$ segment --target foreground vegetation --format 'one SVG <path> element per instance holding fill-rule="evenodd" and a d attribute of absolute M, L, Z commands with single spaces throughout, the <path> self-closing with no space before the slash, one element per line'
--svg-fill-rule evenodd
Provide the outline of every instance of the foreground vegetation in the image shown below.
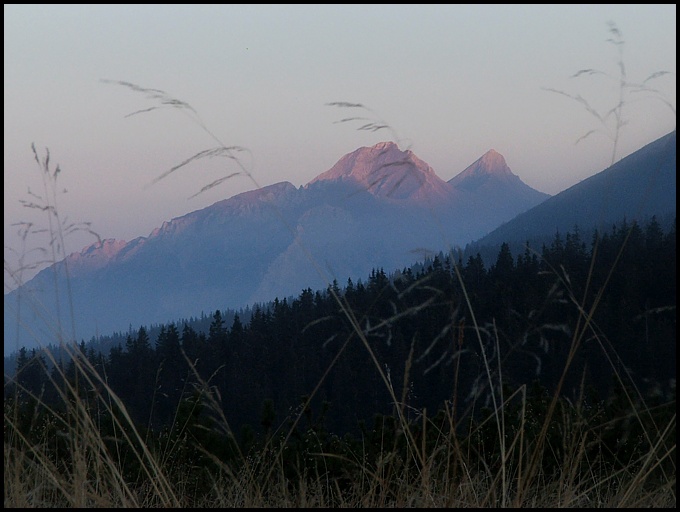
<path fill-rule="evenodd" d="M 477 256 L 464 263 L 444 253 L 420 267 L 389 275 L 375 270 L 365 283 L 332 284 L 325 292 L 303 291 L 299 297 L 256 308 L 250 321 L 225 327 L 218 309 L 207 334 L 164 325 L 153 348 L 143 326 L 107 355 L 82 346 L 65 346 L 70 359 L 57 361 L 50 352 L 19 353 L 16 377 L 5 381 L 5 506 L 629 506 L 674 506 L 675 497 L 675 223 L 664 233 L 655 218 L 642 229 L 635 222 L 594 237 L 589 251 L 576 230 L 543 247 L 540 256 L 529 248 L 515 260 L 504 243 L 489 270 Z"/>

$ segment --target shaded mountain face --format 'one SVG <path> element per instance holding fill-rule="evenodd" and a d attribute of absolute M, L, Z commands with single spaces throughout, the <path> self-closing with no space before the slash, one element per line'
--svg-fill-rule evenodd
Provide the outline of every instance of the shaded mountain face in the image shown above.
<path fill-rule="evenodd" d="M 169 322 L 219 309 L 234 308 L 298 294 L 305 288 L 323 289 L 335 278 L 342 287 L 348 278 L 365 280 L 373 268 L 383 267 L 388 273 L 422 260 L 425 256 L 470 242 L 549 197 L 523 184 L 506 166 L 501 173 L 496 161 L 504 161 L 498 153 L 484 155 L 481 175 L 485 182 L 477 187 L 465 186 L 478 175 L 468 169 L 448 184 L 411 151 L 402 151 L 395 143 L 387 142 L 359 149 L 342 157 L 332 168 L 298 189 L 286 181 L 232 197 L 165 223 L 147 236 L 128 241 L 104 240 L 70 256 L 42 272 L 19 289 L 5 295 L 5 354 L 25 346 L 58 342 L 59 325 L 67 338 L 85 339 L 152 323 Z M 73 304 L 75 331 L 71 328 L 69 300 Z M 66 283 L 67 266 L 71 286 Z"/>

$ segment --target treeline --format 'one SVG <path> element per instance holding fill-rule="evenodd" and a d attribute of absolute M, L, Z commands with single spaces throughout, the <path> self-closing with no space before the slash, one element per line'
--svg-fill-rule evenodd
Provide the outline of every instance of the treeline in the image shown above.
<path fill-rule="evenodd" d="M 320 424 L 337 435 L 361 433 L 377 416 L 394 417 L 398 409 L 413 419 L 426 408 L 433 415 L 447 405 L 458 418 L 471 417 L 483 407 L 492 407 L 491 388 L 513 390 L 524 384 L 536 383 L 551 394 L 569 367 L 560 391 L 567 398 L 585 397 L 592 405 L 611 398 L 619 376 L 631 379 L 646 395 L 674 393 L 676 345 L 676 260 L 675 221 L 665 233 L 654 217 L 646 226 L 624 223 L 584 241 L 576 228 L 540 248 L 528 247 L 515 257 L 503 243 L 494 263 L 487 268 L 479 254 L 464 261 L 453 254 L 441 253 L 415 270 L 408 268 L 390 275 L 376 268 L 365 282 L 348 280 L 342 288 L 336 281 L 324 291 L 303 290 L 297 298 L 279 300 L 253 309 L 250 321 L 244 322 L 237 313 L 228 324 L 219 309 L 213 313 L 207 333 L 198 332 L 188 324 L 161 326 L 154 340 L 143 326 L 105 354 L 81 344 L 80 351 L 122 401 L 136 423 L 158 434 L 177 424 L 178 415 L 200 396 L 200 389 L 213 389 L 220 411 L 202 412 L 209 424 L 210 415 L 223 414 L 235 434 L 245 442 L 294 420 L 306 405 L 305 415 L 308 425 Z M 18 355 L 16 381 L 5 383 L 5 402 L 27 403 L 37 397 L 57 410 L 64 376 L 75 382 L 77 373 L 74 361 L 64 361 L 51 369 L 42 353 L 21 351 Z M 79 386 L 84 397 L 102 391 L 81 380 Z M 579 346 L 575 353 L 570 353 L 575 339 Z"/>

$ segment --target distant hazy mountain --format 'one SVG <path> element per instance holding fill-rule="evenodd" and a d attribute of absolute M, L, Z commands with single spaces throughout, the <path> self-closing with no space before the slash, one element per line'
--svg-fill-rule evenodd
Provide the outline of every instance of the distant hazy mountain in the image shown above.
<path fill-rule="evenodd" d="M 459 191 L 467 193 L 473 196 L 476 202 L 475 209 L 481 217 L 479 221 L 485 220 L 487 225 L 491 225 L 500 217 L 511 219 L 521 212 L 526 210 L 525 205 L 530 204 L 534 205 L 540 204 L 550 196 L 532 188 L 524 183 L 517 175 L 513 174 L 502 155 L 491 149 L 462 172 L 447 182 Z M 495 224 L 492 229 L 499 225 Z"/>
<path fill-rule="evenodd" d="M 55 332 L 61 318 L 64 334 L 71 338 L 69 296 L 73 302 L 77 341 L 154 322 L 167 322 L 192 315 L 295 295 L 305 288 L 322 289 L 334 278 L 343 286 L 348 277 L 366 279 L 372 268 L 400 269 L 450 246 L 463 246 L 549 197 L 527 186 L 507 168 L 502 156 L 492 150 L 449 182 L 440 179 L 431 167 L 410 151 L 401 151 L 395 143 L 387 142 L 359 149 L 341 158 L 332 168 L 298 189 L 286 181 L 232 197 L 165 223 L 147 236 L 130 241 L 104 240 L 66 258 L 71 288 L 66 287 L 64 261 L 52 266 L 21 287 L 5 296 L 5 354 L 19 346 L 58 342 Z M 55 271 L 60 294 L 54 294 Z"/>
<path fill-rule="evenodd" d="M 654 215 L 663 217 L 676 212 L 676 130 L 624 158 L 610 167 L 527 210 L 475 242 L 474 247 L 494 246 L 513 241 L 524 243 L 527 239 L 554 236 L 557 231 L 563 234 L 578 226 L 582 233 L 595 229 L 607 232 L 615 222 L 620 225 L 622 219 L 643 221 Z"/>

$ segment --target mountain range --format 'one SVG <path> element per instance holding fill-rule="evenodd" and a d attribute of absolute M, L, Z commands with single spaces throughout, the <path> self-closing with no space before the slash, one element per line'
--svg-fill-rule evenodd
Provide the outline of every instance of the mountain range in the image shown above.
<path fill-rule="evenodd" d="M 65 328 L 66 335 L 79 340 L 151 323 L 168 322 L 217 309 L 234 308 L 298 294 L 304 288 L 321 289 L 336 279 L 341 286 L 349 279 L 365 279 L 372 269 L 381 267 L 389 271 L 406 267 L 438 251 L 462 246 L 500 229 L 524 211 L 526 215 L 551 200 L 556 208 L 574 208 L 573 203 L 536 191 L 514 175 L 501 155 L 492 149 L 449 181 L 443 180 L 410 150 L 403 151 L 393 142 L 384 142 L 346 154 L 333 167 L 299 188 L 286 181 L 237 195 L 165 223 L 146 237 L 139 237 L 129 242 L 109 239 L 89 246 L 44 270 L 21 287 L 5 295 L 5 355 L 20 347 L 58 342 L 58 325 L 68 325 L 68 298 L 72 298 L 76 327 L 75 332 Z M 644 147 L 620 180 L 614 166 L 602 173 L 612 173 L 609 183 L 621 181 L 621 190 L 641 189 L 633 180 L 647 180 L 635 172 L 657 153 Z M 545 219 L 556 217 L 558 212 L 551 210 L 538 213 Z M 623 203 L 610 194 L 612 204 Z M 70 287 L 65 286 L 67 267 Z M 580 197 L 585 192 L 568 193 Z"/>

